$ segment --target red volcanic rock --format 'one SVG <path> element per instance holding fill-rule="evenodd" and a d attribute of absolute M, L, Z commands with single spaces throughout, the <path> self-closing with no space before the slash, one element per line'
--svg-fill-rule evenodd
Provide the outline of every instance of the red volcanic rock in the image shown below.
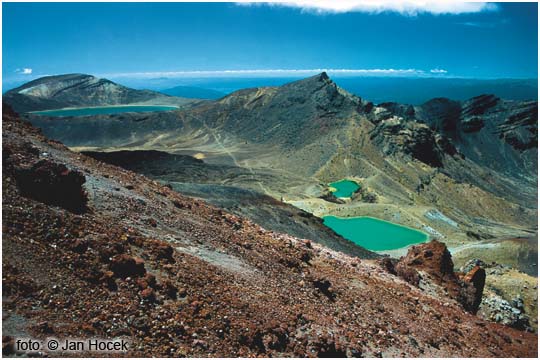
<path fill-rule="evenodd" d="M 47 204 L 52 205 L 59 206 L 75 213 L 82 213 L 86 211 L 88 199 L 86 192 L 82 187 L 86 180 L 83 174 L 78 171 L 68 169 L 65 165 L 56 163 L 52 161 L 44 159 L 39 161 L 28 168 L 18 168 L 16 174 L 16 179 L 22 194 L 23 195 Z"/>
<path fill-rule="evenodd" d="M 484 269 L 479 266 L 476 266 L 461 278 L 463 285 L 462 298 L 460 302 L 463 304 L 466 310 L 472 313 L 476 313 L 482 300 L 482 295 L 485 284 L 486 277 L 486 273 Z"/>
<path fill-rule="evenodd" d="M 405 272 L 407 272 L 407 268 L 413 268 L 417 270 L 422 270 L 439 279 L 451 279 L 455 277 L 451 255 L 447 249 L 445 244 L 433 239 L 431 242 L 411 247 L 405 257 L 401 258 L 396 266 L 396 270 L 398 274 Z"/>
<path fill-rule="evenodd" d="M 153 289 L 151 288 L 146 288 L 140 292 L 141 298 L 148 301 L 154 301 L 155 299 L 155 293 Z"/>
<path fill-rule="evenodd" d="M 173 255 L 174 251 L 173 247 L 168 243 L 164 241 L 160 240 L 153 239 L 146 242 L 150 249 L 149 253 L 151 257 L 156 260 L 165 260 L 165 262 L 173 263 L 174 261 Z"/>
<path fill-rule="evenodd" d="M 444 289 L 450 296 L 456 300 L 468 311 L 475 314 L 481 302 L 486 275 L 485 270 L 478 266 L 474 268 L 467 274 L 461 277 L 453 271 L 453 262 L 445 244 L 435 240 L 431 242 L 412 247 L 408 252 L 406 256 L 402 257 L 394 267 L 396 274 L 408 282 L 419 287 L 422 280 L 424 288 L 431 283 Z M 388 268 L 388 261 L 382 264 L 382 266 Z"/>
<path fill-rule="evenodd" d="M 119 277 L 124 278 L 132 276 L 143 276 L 146 272 L 143 259 L 137 259 L 130 256 L 126 254 L 121 254 L 114 257 L 111 262 L 110 267 L 113 272 L 115 276 Z"/>

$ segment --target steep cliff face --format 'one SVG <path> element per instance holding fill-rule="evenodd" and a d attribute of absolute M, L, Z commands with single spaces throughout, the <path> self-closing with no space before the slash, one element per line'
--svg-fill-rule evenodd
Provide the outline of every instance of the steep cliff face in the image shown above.
<path fill-rule="evenodd" d="M 537 351 L 537 336 L 482 320 L 464 311 L 462 307 L 444 294 L 432 296 L 382 269 L 376 261 L 353 258 L 305 240 L 265 230 L 252 222 L 182 195 L 145 177 L 70 151 L 60 143 L 49 140 L 7 110 L 3 113 L 3 326 L 38 337 L 77 338 L 123 336 L 131 342 L 128 356 L 298 356 L 477 356 L 533 357 Z M 84 189 L 84 209 L 74 210 L 60 201 L 61 193 L 53 192 L 46 198 L 34 195 L 46 184 L 68 184 L 79 193 Z M 26 169 L 40 173 L 40 184 L 20 183 L 19 174 Z M 16 334 L 3 330 L 3 351 L 9 355 Z"/>
<path fill-rule="evenodd" d="M 456 147 L 464 156 L 481 165 L 509 176 L 525 179 L 530 178 L 536 178 L 537 159 L 538 121 L 538 105 L 536 101 L 513 101 L 503 100 L 492 95 L 480 95 L 462 103 L 455 102 L 445 99 L 436 99 L 416 108 L 416 114 L 418 119 L 452 140 Z"/>
<path fill-rule="evenodd" d="M 155 101 L 168 103 L 172 101 L 187 102 L 190 100 L 172 97 L 152 91 L 131 89 L 115 83 L 109 80 L 83 74 L 68 74 L 64 75 L 43 77 L 6 92 L 3 101 L 9 104 L 18 112 L 22 112 L 80 106 L 92 106 L 115 105 Z"/>
<path fill-rule="evenodd" d="M 443 162 L 446 156 L 450 157 L 458 154 L 456 149 L 449 139 L 437 133 L 424 124 L 419 123 L 412 121 L 408 121 L 401 117 L 394 116 L 383 120 L 377 119 L 377 126 L 371 131 L 371 140 L 373 140 L 374 144 L 380 147 L 385 155 L 395 155 L 406 154 L 432 167 L 437 168 L 443 167 Z"/>

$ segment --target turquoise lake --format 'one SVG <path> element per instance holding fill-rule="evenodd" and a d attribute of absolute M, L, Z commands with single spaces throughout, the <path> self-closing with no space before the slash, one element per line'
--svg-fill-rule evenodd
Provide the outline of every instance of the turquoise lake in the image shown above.
<path fill-rule="evenodd" d="M 390 250 L 401 248 L 414 244 L 427 241 L 428 235 L 420 231 L 385 221 L 369 217 L 359 217 L 343 218 L 332 216 L 324 216 L 323 219 L 324 224 L 332 229 L 338 234 L 360 246 L 373 251 Z"/>
<path fill-rule="evenodd" d="M 359 189 L 360 187 L 356 182 L 348 180 L 342 180 L 328 184 L 330 186 L 336 189 L 336 191 L 332 193 L 336 197 L 351 197 L 353 193 Z"/>
<path fill-rule="evenodd" d="M 179 109 L 175 106 L 151 105 L 135 105 L 131 106 L 109 106 L 95 107 L 73 108 L 59 109 L 42 111 L 30 112 L 33 114 L 55 117 L 82 116 L 109 114 L 116 114 L 128 112 L 150 112 L 174 110 Z"/>

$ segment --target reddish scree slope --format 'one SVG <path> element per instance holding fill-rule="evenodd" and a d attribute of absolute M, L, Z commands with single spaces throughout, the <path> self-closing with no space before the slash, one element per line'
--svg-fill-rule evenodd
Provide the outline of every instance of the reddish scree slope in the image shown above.
<path fill-rule="evenodd" d="M 378 262 L 354 259 L 305 241 L 267 231 L 252 223 L 193 199 L 184 197 L 149 179 L 72 152 L 59 143 L 47 140 L 28 124 L 21 122 L 13 112 L 4 107 L 3 128 L 3 250 L 4 327 L 17 320 L 33 336 L 75 337 L 79 338 L 124 336 L 132 342 L 129 356 L 418 356 L 535 357 L 537 352 L 537 336 L 483 321 L 465 312 L 453 299 L 429 297 L 413 286 L 383 270 Z M 63 203 L 59 189 L 66 189 L 82 203 Z M 80 193 L 81 174 L 85 179 L 86 195 Z M 9 352 L 10 337 L 4 339 L 4 350 Z"/>

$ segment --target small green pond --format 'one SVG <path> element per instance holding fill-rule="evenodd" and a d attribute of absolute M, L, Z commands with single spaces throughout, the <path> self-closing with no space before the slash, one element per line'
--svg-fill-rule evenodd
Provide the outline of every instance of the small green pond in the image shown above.
<path fill-rule="evenodd" d="M 174 110 L 179 109 L 175 106 L 153 105 L 127 105 L 125 106 L 108 106 L 92 107 L 70 108 L 39 111 L 31 112 L 32 114 L 43 115 L 53 117 L 81 116 L 85 116 L 109 114 L 116 114 L 128 112 L 150 112 Z"/>
<path fill-rule="evenodd" d="M 428 235 L 420 231 L 410 228 L 385 221 L 369 217 L 359 217 L 343 218 L 332 216 L 324 216 L 323 219 L 324 224 L 332 229 L 338 234 L 360 246 L 373 251 L 392 250 L 427 241 Z"/>
<path fill-rule="evenodd" d="M 359 189 L 360 187 L 356 182 L 348 180 L 339 180 L 341 181 L 334 182 L 329 184 L 329 186 L 336 189 L 333 193 L 334 196 L 339 198 L 342 197 L 351 197 L 353 193 Z"/>

